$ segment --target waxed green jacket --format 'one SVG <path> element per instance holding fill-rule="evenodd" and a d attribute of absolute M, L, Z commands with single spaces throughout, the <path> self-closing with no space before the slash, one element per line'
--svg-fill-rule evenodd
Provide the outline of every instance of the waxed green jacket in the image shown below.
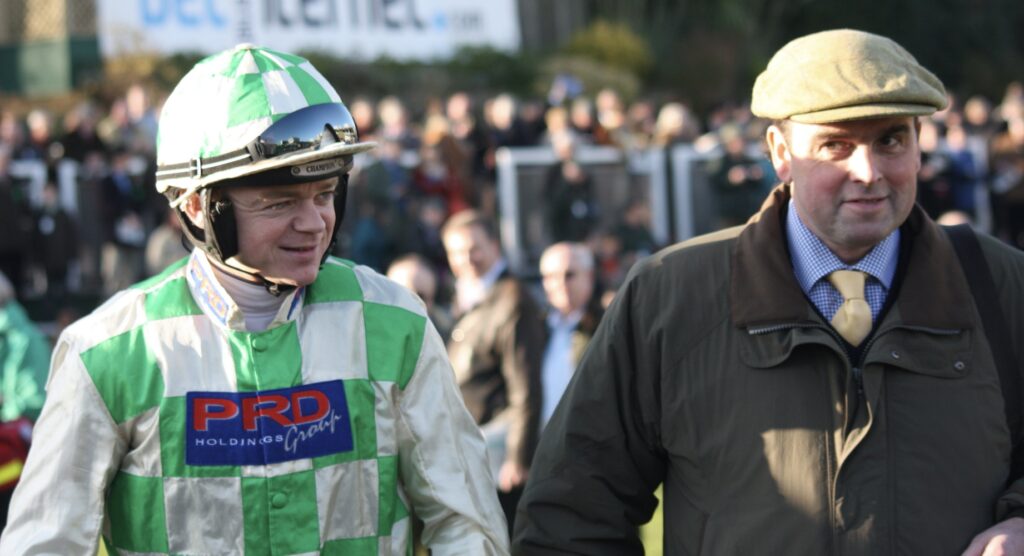
<path fill-rule="evenodd" d="M 917 207 L 902 228 L 898 275 L 874 330 L 856 358 L 806 298 L 794 276 L 784 236 L 784 219 L 788 190 L 780 189 L 756 222 L 683 243 L 647 259 L 619 292 L 542 438 L 516 521 L 514 554 L 641 554 L 636 527 L 649 519 L 656 506 L 653 491 L 664 482 L 665 555 L 722 555 L 773 554 L 818 555 L 959 554 L 977 533 L 1024 508 L 1024 480 L 1008 484 L 1010 441 L 997 372 L 966 280 L 946 234 Z M 1012 338 L 1024 338 L 1024 254 L 981 236 L 982 250 L 991 268 Z"/>

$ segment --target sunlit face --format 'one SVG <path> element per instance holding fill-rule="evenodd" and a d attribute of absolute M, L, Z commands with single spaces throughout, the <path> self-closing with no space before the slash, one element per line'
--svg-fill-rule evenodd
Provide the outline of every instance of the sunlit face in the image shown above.
<path fill-rule="evenodd" d="M 255 270 L 271 282 L 301 286 L 309 285 L 317 278 L 322 257 L 329 246 L 336 219 L 334 201 L 338 181 L 337 177 L 304 184 L 277 186 L 232 188 L 227 193 L 235 211 L 238 234 L 238 254 L 228 262 Z"/>
<path fill-rule="evenodd" d="M 451 230 L 443 236 L 443 241 L 452 273 L 458 279 L 478 279 L 484 276 L 497 262 L 501 255 L 498 242 L 490 237 L 480 226 L 472 225 Z"/>
<path fill-rule="evenodd" d="M 548 301 L 554 309 L 565 315 L 569 314 L 584 307 L 593 293 L 594 278 L 592 269 L 584 269 L 582 264 L 574 260 L 571 249 L 567 246 L 561 244 L 549 248 L 541 258 L 540 265 L 543 287 Z"/>
<path fill-rule="evenodd" d="M 769 128 L 767 137 L 774 167 L 780 179 L 791 184 L 796 211 L 805 225 L 845 262 L 854 263 L 905 221 L 915 202 L 917 173 L 921 166 L 916 121 L 908 116 L 825 124 L 805 124 L 789 121 L 785 133 L 775 125 Z"/>

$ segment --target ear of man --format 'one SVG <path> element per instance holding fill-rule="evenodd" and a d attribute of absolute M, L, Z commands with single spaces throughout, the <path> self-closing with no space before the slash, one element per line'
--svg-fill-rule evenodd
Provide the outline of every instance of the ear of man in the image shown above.
<path fill-rule="evenodd" d="M 201 230 L 204 229 L 203 214 L 203 203 L 198 192 L 188 197 L 181 209 L 184 210 L 185 214 L 193 225 Z"/>
<path fill-rule="evenodd" d="M 783 128 L 776 124 L 772 124 L 766 131 L 766 140 L 772 163 L 779 180 L 785 183 L 790 180 L 791 159 L 792 155 L 790 151 L 786 134 Z"/>

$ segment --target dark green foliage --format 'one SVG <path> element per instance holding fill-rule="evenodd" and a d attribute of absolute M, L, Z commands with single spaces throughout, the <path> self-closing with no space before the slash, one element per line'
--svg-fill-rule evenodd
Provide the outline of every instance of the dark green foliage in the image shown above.
<path fill-rule="evenodd" d="M 399 93 L 415 103 L 426 98 L 446 95 L 455 90 L 467 90 L 488 93 L 507 91 L 518 94 L 527 94 L 537 71 L 536 61 L 531 54 L 508 53 L 488 47 L 462 47 L 450 59 L 427 62 L 398 60 L 388 57 L 381 57 L 371 62 L 358 61 L 323 52 L 309 51 L 298 53 L 308 59 L 336 88 L 343 99 L 361 95 L 376 97 Z"/>
<path fill-rule="evenodd" d="M 624 23 L 613 23 L 599 18 L 587 28 L 575 34 L 564 48 L 565 54 L 587 58 L 613 68 L 629 72 L 639 77 L 645 77 L 653 66 L 653 56 L 647 42 Z"/>
<path fill-rule="evenodd" d="M 197 52 L 190 53 L 177 53 L 164 58 L 155 66 L 153 76 L 158 86 L 170 90 L 204 55 Z"/>
<path fill-rule="evenodd" d="M 1024 1 L 1017 0 L 890 0 L 883 2 L 854 2 L 839 0 L 592 0 L 592 17 L 623 22 L 640 31 L 652 48 L 656 62 L 647 87 L 670 91 L 693 102 L 699 110 L 724 100 L 748 99 L 751 85 L 773 52 L 790 39 L 811 32 L 834 28 L 854 28 L 886 35 L 899 42 L 942 79 L 951 91 L 962 94 L 981 93 L 998 100 L 1007 84 L 1024 76 Z"/>

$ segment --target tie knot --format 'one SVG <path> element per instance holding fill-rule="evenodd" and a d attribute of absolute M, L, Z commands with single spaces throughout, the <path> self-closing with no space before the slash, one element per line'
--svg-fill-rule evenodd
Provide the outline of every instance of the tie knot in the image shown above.
<path fill-rule="evenodd" d="M 866 276 L 865 272 L 854 270 L 837 270 L 828 275 L 828 280 L 839 292 L 843 296 L 844 300 L 864 299 L 864 291 Z"/>
<path fill-rule="evenodd" d="M 864 287 L 867 274 L 861 271 L 841 270 L 829 274 L 828 279 L 845 299 L 831 320 L 831 324 L 842 337 L 853 346 L 859 346 L 872 330 L 872 317 L 871 310 L 865 299 Z"/>

